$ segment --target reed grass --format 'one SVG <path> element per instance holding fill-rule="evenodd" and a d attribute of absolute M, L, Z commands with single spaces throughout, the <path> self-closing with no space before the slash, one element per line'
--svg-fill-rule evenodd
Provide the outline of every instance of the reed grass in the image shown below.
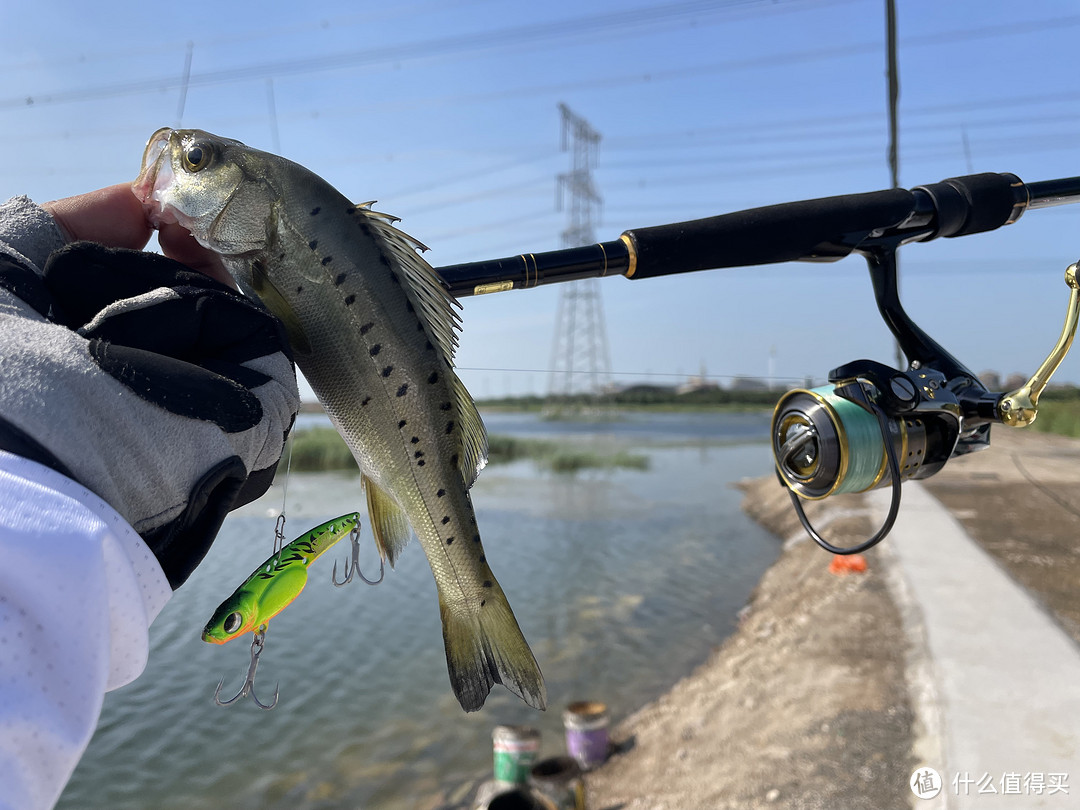
<path fill-rule="evenodd" d="M 495 435 L 489 437 L 489 464 L 507 463 L 528 458 L 547 470 L 562 474 L 572 474 L 584 469 L 613 468 L 647 469 L 648 457 L 622 450 L 606 452 L 545 439 L 532 439 Z M 334 471 L 357 470 L 356 465 L 348 448 L 337 432 L 331 428 L 309 428 L 293 433 L 291 468 L 299 472 Z"/>

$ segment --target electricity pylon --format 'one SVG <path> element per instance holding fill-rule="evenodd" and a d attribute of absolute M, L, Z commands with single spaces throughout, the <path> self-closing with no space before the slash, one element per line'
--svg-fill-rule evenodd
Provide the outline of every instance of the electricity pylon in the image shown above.
<path fill-rule="evenodd" d="M 589 279 L 561 285 L 557 308 L 548 397 L 549 405 L 564 405 L 574 402 L 595 406 L 610 378 L 610 358 L 598 279 Z M 572 170 L 558 176 L 557 206 L 560 211 L 568 207 L 569 223 L 562 233 L 563 248 L 589 245 L 595 242 L 594 225 L 602 201 L 593 183 L 592 168 L 597 156 L 600 134 L 564 104 L 559 104 L 562 120 L 562 150 L 572 152 Z"/>

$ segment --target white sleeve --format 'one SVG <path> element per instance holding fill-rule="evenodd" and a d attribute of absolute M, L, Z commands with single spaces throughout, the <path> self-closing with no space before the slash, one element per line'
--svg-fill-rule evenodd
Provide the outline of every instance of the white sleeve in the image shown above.
<path fill-rule="evenodd" d="M 95 730 L 105 692 L 130 683 L 144 670 L 148 653 L 148 627 L 173 593 L 155 557 L 131 526 L 102 500 L 77 483 L 43 466 L 0 450 L 0 809 L 34 810 L 54 806 Z"/>

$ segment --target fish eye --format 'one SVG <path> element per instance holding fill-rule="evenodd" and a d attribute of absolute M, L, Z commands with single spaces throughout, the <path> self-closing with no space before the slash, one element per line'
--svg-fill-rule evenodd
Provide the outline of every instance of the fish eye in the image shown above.
<path fill-rule="evenodd" d="M 243 622 L 243 618 L 241 612 L 233 612 L 224 620 L 223 628 L 226 633 L 231 635 L 239 630 Z"/>
<path fill-rule="evenodd" d="M 209 165 L 213 156 L 213 148 L 209 145 L 204 143 L 196 142 L 185 149 L 183 156 L 184 167 L 191 172 L 197 172 Z"/>

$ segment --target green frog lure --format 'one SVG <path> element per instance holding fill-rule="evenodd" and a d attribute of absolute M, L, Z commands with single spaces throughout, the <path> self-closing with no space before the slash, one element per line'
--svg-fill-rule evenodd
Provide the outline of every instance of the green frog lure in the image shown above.
<path fill-rule="evenodd" d="M 351 564 L 346 562 L 345 579 L 339 583 L 336 573 L 336 562 L 332 576 L 335 586 L 347 584 L 357 575 L 368 584 L 374 585 L 382 581 L 384 571 L 381 559 L 379 579 L 371 581 L 361 573 L 358 564 L 360 515 L 353 512 L 317 526 L 286 545 L 261 564 L 236 591 L 219 606 L 203 630 L 202 639 L 208 643 L 223 644 L 250 631 L 255 633 L 251 648 L 251 659 L 246 680 L 239 693 L 231 699 L 221 700 L 220 694 L 224 681 L 219 682 L 215 695 L 215 703 L 225 706 L 249 694 L 259 708 L 270 709 L 277 705 L 278 689 L 272 702 L 268 705 L 260 702 L 254 693 L 254 680 L 259 658 L 263 648 L 268 622 L 296 599 L 305 587 L 310 564 L 347 535 L 352 543 Z"/>

